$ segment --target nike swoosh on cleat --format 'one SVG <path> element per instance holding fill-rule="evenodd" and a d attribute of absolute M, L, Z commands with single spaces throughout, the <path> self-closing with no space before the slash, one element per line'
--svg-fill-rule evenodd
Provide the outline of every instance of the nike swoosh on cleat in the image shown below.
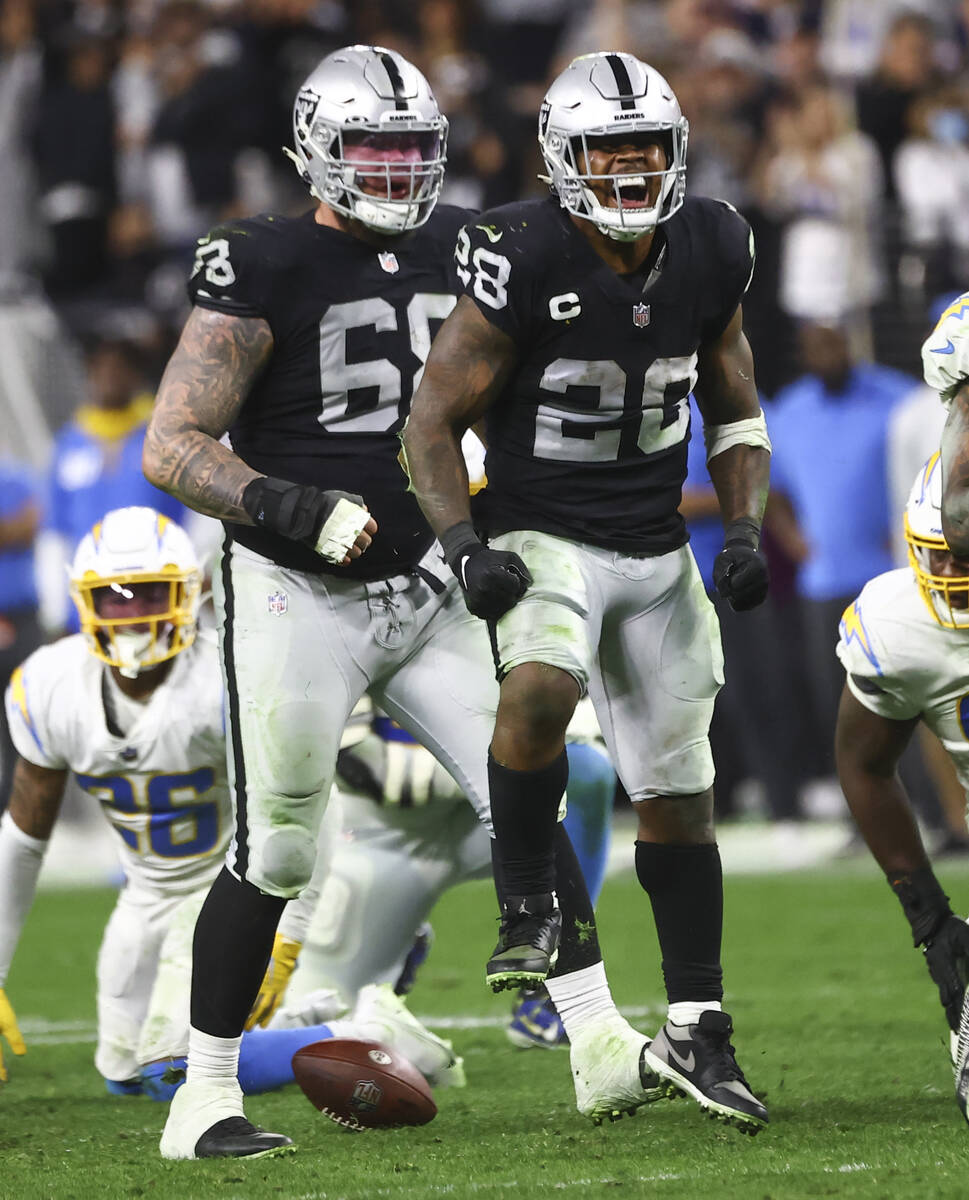
<path fill-rule="evenodd" d="M 695 1067 L 695 1056 L 691 1048 L 686 1058 L 677 1052 L 671 1040 L 667 1039 L 667 1044 L 670 1056 L 676 1064 L 687 1073 L 691 1073 Z"/>
<path fill-rule="evenodd" d="M 930 348 L 932 353 L 947 355 L 953 354 L 955 350 L 954 344 L 951 339 L 947 339 L 947 343 L 945 347 L 937 348 Z"/>

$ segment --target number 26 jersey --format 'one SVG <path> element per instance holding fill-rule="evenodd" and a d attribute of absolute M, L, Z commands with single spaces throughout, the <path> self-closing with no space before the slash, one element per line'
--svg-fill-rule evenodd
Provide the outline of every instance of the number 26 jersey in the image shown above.
<path fill-rule="evenodd" d="M 554 198 L 505 205 L 472 219 L 459 234 L 455 259 L 462 287 L 486 319 L 513 339 L 518 351 L 517 367 L 486 419 L 488 487 L 476 499 L 475 517 L 491 534 L 526 528 L 629 553 L 661 554 L 683 545 L 688 536 L 679 510 L 690 428 L 689 396 L 697 380 L 698 349 L 722 335 L 749 284 L 753 268 L 753 242 L 748 224 L 731 206 L 718 201 L 691 197 L 659 230 L 644 274 L 621 276 L 602 261 Z"/>
<path fill-rule="evenodd" d="M 227 781 L 223 718 L 223 688 L 217 646 L 203 634 L 174 658 L 167 678 L 157 687 L 131 727 L 123 734 L 115 728 L 105 698 L 106 666 L 89 652 L 80 633 L 36 650 L 13 675 L 6 693 L 6 708 L 12 740 L 20 757 L 48 770 L 71 770 L 80 788 L 97 800 L 120 840 L 118 847 L 126 876 L 134 883 L 175 894 L 208 885 L 221 866 L 234 825 Z"/>

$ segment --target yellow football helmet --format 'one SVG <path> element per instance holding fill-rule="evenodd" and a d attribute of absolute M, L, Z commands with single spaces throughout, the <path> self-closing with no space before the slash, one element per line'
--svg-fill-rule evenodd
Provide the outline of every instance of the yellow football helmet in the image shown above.
<path fill-rule="evenodd" d="M 169 659 L 194 643 L 203 577 L 191 542 L 185 532 L 170 519 L 148 507 L 128 507 L 108 512 L 79 543 L 70 572 L 70 591 L 79 615 L 81 630 L 93 655 L 132 678 L 143 670 Z M 124 611 L 127 604 L 139 610 L 129 615 Z"/>
<path fill-rule="evenodd" d="M 943 536 L 941 519 L 942 475 L 940 456 L 937 452 L 926 463 L 917 477 L 909 497 L 904 518 L 904 531 L 910 565 L 914 571 L 920 592 L 934 618 L 946 628 L 969 628 L 969 573 L 938 574 L 938 561 L 933 569 L 932 554 L 942 552 L 948 555 L 948 547 Z"/>

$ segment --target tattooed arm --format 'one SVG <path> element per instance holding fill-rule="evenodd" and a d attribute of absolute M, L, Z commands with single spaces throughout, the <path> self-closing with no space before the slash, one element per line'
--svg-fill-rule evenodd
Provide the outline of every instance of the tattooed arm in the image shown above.
<path fill-rule="evenodd" d="M 943 477 L 942 523 L 945 540 L 955 556 L 962 560 L 969 559 L 969 384 L 964 384 L 953 397 L 942 436 L 941 447 Z"/>
<path fill-rule="evenodd" d="M 468 475 L 461 449 L 461 439 L 466 429 L 481 419 L 497 397 L 515 365 L 517 352 L 513 341 L 484 317 L 472 300 L 462 296 L 436 336 L 402 436 L 406 467 L 414 491 L 428 521 L 438 536 L 457 523 L 470 521 Z"/>
<path fill-rule="evenodd" d="M 260 476 L 219 441 L 239 412 L 252 385 L 272 355 L 273 339 L 268 323 L 260 318 L 240 318 L 195 306 L 192 311 L 163 376 L 145 441 L 142 467 L 148 480 L 198 512 L 244 524 L 253 524 L 242 505 L 242 494 L 248 484 Z"/>

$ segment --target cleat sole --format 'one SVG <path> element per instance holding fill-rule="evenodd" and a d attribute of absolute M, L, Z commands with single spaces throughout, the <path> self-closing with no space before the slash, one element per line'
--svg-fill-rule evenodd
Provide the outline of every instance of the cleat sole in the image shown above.
<path fill-rule="evenodd" d="M 493 992 L 523 988 L 533 988 L 544 983 L 547 973 L 521 971 L 515 972 L 510 971 L 495 975 L 486 975 L 486 982 L 491 988 Z"/>
<path fill-rule="evenodd" d="M 650 1065 L 660 1078 L 660 1088 L 665 1098 L 672 1099 L 683 1096 L 694 1100 L 710 1119 L 718 1121 L 753 1137 L 767 1126 L 768 1122 L 755 1117 L 746 1115 L 712 1101 L 680 1077 L 671 1075 L 671 1069 L 654 1056 L 650 1056 L 651 1060 Z"/>

